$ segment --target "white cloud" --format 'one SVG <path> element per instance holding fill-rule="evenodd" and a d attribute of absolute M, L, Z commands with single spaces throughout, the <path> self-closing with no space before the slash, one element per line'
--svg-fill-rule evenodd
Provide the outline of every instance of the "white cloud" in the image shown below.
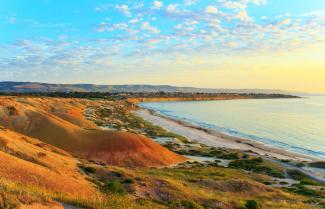
<path fill-rule="evenodd" d="M 137 19 L 132 19 L 128 21 L 130 22 L 128 23 L 134 24 L 139 22 L 141 20 Z"/>
<path fill-rule="evenodd" d="M 213 6 L 209 6 L 206 8 L 206 12 L 209 14 L 217 14 L 218 12 L 218 8 Z"/>
<path fill-rule="evenodd" d="M 128 5 L 124 4 L 125 5 L 116 5 L 115 8 L 124 14 L 128 16 L 131 14 L 129 9 Z"/>
<path fill-rule="evenodd" d="M 262 5 L 267 3 L 267 0 L 236 0 L 238 1 L 230 0 L 219 0 L 219 2 L 221 2 L 223 7 L 230 9 L 245 9 L 247 8 L 249 3 L 252 3 L 258 5 Z"/>
<path fill-rule="evenodd" d="M 249 1 L 257 5 L 262 5 L 267 3 L 267 0 L 247 0 L 245 1 Z"/>
<path fill-rule="evenodd" d="M 154 8 L 157 8 L 158 9 L 162 7 L 163 6 L 163 2 L 161 1 L 154 1 L 153 4 Z"/>
<path fill-rule="evenodd" d="M 246 4 L 242 2 L 228 1 L 224 1 L 222 4 L 223 7 L 230 9 L 244 9 L 248 6 Z"/>
<path fill-rule="evenodd" d="M 246 10 L 243 10 L 239 12 L 234 16 L 235 19 L 239 19 L 240 21 L 247 22 L 251 22 L 252 20 L 252 19 L 248 14 Z"/>
<path fill-rule="evenodd" d="M 105 34 L 97 34 L 103 39 L 108 38 L 102 42 L 95 44 L 84 37 L 78 39 L 74 42 L 69 38 L 60 41 L 70 44 L 58 46 L 58 38 L 51 40 L 53 47 L 44 42 L 43 46 L 25 41 L 7 48 L 0 45 L 0 69 L 25 69 L 31 66 L 38 66 L 42 69 L 49 69 L 55 66 L 62 69 L 69 66 L 82 64 L 92 66 L 104 65 L 111 66 L 117 60 L 122 60 L 120 64 L 124 70 L 125 58 L 125 53 L 131 56 L 137 56 L 141 60 L 154 54 L 158 54 L 164 57 L 169 56 L 173 58 L 181 54 L 195 54 L 202 56 L 209 54 L 256 53 L 274 50 L 288 50 L 313 46 L 324 46 L 325 41 L 324 26 L 324 11 L 319 11 L 307 14 L 287 14 L 277 18 L 271 16 L 265 17 L 257 17 L 264 20 L 254 22 L 247 12 L 250 6 L 266 4 L 266 0 L 223 0 L 201 1 L 199 9 L 190 6 L 197 0 L 180 0 L 173 4 L 169 4 L 162 0 L 153 0 L 145 7 L 141 7 L 134 3 L 115 5 L 103 5 L 95 8 L 96 11 L 107 11 L 102 16 L 102 23 L 98 22 L 97 32 L 105 32 Z M 110 16 L 109 8 L 117 10 L 122 14 Z M 23 19 L 18 19 L 18 23 L 23 23 Z M 219 2 L 220 4 L 213 4 L 208 2 Z M 63 28 L 71 26 L 59 26 Z M 164 29 L 159 28 L 162 24 Z M 9 21 L 9 15 L 6 20 Z M 127 15 L 126 19 L 123 14 Z"/>
<path fill-rule="evenodd" d="M 227 46 L 231 48 L 236 48 L 240 45 L 236 42 L 232 41 L 233 42 L 229 42 L 228 41 Z"/>
<path fill-rule="evenodd" d="M 291 23 L 293 21 L 289 18 L 286 18 L 288 19 L 283 19 L 285 20 L 281 21 L 281 25 L 287 25 Z"/>
<path fill-rule="evenodd" d="M 15 24 L 17 21 L 16 15 L 17 17 L 16 13 L 14 13 L 9 16 L 11 17 L 8 17 L 8 22 L 11 24 Z"/>
<path fill-rule="evenodd" d="M 184 0 L 184 5 L 186 6 L 190 6 L 195 4 L 199 1 L 197 0 Z"/>
<path fill-rule="evenodd" d="M 168 13 L 177 13 L 178 12 L 177 7 L 179 5 L 175 4 L 169 4 L 166 9 Z"/>
<path fill-rule="evenodd" d="M 149 22 L 145 22 L 143 23 L 142 24 L 141 29 L 145 31 L 148 31 L 152 33 L 157 34 L 161 32 L 156 28 L 158 27 L 151 26 Z"/>

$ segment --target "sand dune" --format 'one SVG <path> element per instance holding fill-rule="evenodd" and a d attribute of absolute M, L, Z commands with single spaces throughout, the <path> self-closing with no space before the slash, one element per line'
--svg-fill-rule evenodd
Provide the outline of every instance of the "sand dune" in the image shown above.
<path fill-rule="evenodd" d="M 8 97 L 0 100 L 0 124 L 12 130 L 41 140 L 46 143 L 53 145 L 73 154 L 101 163 L 126 166 L 140 166 L 144 167 L 161 166 L 169 165 L 184 161 L 184 158 L 166 149 L 155 142 L 143 136 L 133 134 L 124 132 L 101 130 L 93 123 L 85 119 L 82 113 L 87 106 L 99 104 L 94 101 L 79 99 L 36 98 Z"/>

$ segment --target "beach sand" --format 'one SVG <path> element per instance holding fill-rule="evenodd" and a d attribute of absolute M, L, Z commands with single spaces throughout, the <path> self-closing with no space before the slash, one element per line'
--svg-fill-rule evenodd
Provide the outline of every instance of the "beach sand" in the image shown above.
<path fill-rule="evenodd" d="M 322 161 L 323 159 L 294 152 L 279 148 L 259 142 L 253 140 L 230 136 L 216 131 L 206 129 L 181 121 L 170 118 L 162 115 L 152 110 L 145 109 L 141 108 L 141 109 L 134 111 L 135 114 L 150 122 L 163 128 L 174 133 L 181 135 L 185 137 L 191 141 L 196 142 L 215 147 L 220 147 L 225 148 L 236 149 L 246 151 L 250 151 L 269 159 L 273 161 L 276 161 L 283 165 L 292 169 L 292 166 L 287 165 L 280 160 L 288 160 L 298 162 L 303 162 Z M 308 166 L 308 169 L 295 167 L 295 169 L 298 169 L 320 181 L 325 181 L 325 172 L 319 172 L 319 169 L 313 169 Z"/>
<path fill-rule="evenodd" d="M 223 134 L 219 132 L 205 129 L 185 122 L 172 119 L 159 114 L 151 110 L 142 109 L 135 111 L 135 113 L 146 120 L 164 128 L 170 131 L 183 136 L 187 138 L 192 141 L 196 141 L 200 143 L 215 147 L 221 147 L 233 149 L 246 150 L 244 151 L 250 150 L 260 155 L 267 156 L 271 156 L 275 158 L 289 160 L 301 161 L 305 161 L 309 162 L 311 161 L 322 160 L 315 157 L 305 155 L 296 153 L 282 149 L 278 148 L 259 142 L 248 139 L 239 138 Z"/>

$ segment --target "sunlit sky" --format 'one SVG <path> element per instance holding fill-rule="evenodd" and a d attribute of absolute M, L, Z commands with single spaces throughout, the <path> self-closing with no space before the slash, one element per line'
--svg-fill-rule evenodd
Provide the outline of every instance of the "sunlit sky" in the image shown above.
<path fill-rule="evenodd" d="M 325 92 L 325 0 L 160 0 L 129 1 L 113 0 L 0 0 L 0 81 L 33 81 L 57 83 L 137 84 L 167 84 L 181 86 L 187 86 L 221 88 L 253 88 L 282 89 L 309 92 Z"/>

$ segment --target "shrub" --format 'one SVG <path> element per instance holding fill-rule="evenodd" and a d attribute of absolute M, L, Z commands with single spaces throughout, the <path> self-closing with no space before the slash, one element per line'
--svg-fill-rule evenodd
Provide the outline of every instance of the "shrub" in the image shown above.
<path fill-rule="evenodd" d="M 260 209 L 261 208 L 258 202 L 254 200 L 247 200 L 246 204 L 245 205 L 246 208 L 249 209 Z"/>
<path fill-rule="evenodd" d="M 190 200 L 175 200 L 170 203 L 170 209 L 202 209 L 204 208 L 200 205 Z"/>
<path fill-rule="evenodd" d="M 85 172 L 93 174 L 94 173 L 96 173 L 96 169 L 92 167 L 88 166 L 83 168 Z"/>
<path fill-rule="evenodd" d="M 109 180 L 111 181 L 107 181 L 103 188 L 103 191 L 106 193 L 119 194 L 123 195 L 126 194 L 126 191 L 122 184 L 119 181 L 115 180 Z"/>
<path fill-rule="evenodd" d="M 113 173 L 112 171 L 113 175 L 120 178 L 121 177 L 123 177 L 123 174 L 117 171 L 113 171 Z"/>
<path fill-rule="evenodd" d="M 302 172 L 298 170 L 288 170 L 287 172 L 289 176 L 295 180 L 300 181 L 298 180 L 303 180 L 304 178 L 308 178 L 308 176 Z"/>
<path fill-rule="evenodd" d="M 252 171 L 258 173 L 267 174 L 267 175 L 279 178 L 284 178 L 285 176 L 283 172 L 272 167 L 267 165 L 264 165 L 263 162 L 264 162 L 262 158 L 252 158 L 254 159 L 249 159 L 235 160 L 229 163 L 229 167 L 234 168 L 240 168 L 245 170 Z"/>
<path fill-rule="evenodd" d="M 134 180 L 132 179 L 128 179 L 130 178 L 123 180 L 123 183 L 128 184 L 133 184 L 134 182 Z"/>
<path fill-rule="evenodd" d="M 3 209 L 15 209 L 19 208 L 20 204 L 18 200 L 16 198 L 9 194 L 4 193 L 0 193 L 0 208 Z"/>
<path fill-rule="evenodd" d="M 288 188 L 287 189 L 287 190 L 292 192 L 298 194 L 311 197 L 319 197 L 321 196 L 319 192 L 308 188 L 304 186 L 299 184 L 295 184 L 294 187 Z"/>
<path fill-rule="evenodd" d="M 280 185 L 288 185 L 288 182 L 284 181 L 282 181 L 278 183 L 280 183 Z"/>
<path fill-rule="evenodd" d="M 325 169 L 325 161 L 320 161 L 316 162 L 313 162 L 309 164 L 309 166 L 317 168 L 321 168 Z"/>
<path fill-rule="evenodd" d="M 309 177 L 309 176 L 298 170 L 288 170 L 287 172 L 289 176 L 295 180 L 300 181 L 300 184 L 303 185 L 318 185 L 318 183 Z"/>
<path fill-rule="evenodd" d="M 304 167 L 306 165 L 303 163 L 297 163 L 296 166 L 299 167 Z"/>

